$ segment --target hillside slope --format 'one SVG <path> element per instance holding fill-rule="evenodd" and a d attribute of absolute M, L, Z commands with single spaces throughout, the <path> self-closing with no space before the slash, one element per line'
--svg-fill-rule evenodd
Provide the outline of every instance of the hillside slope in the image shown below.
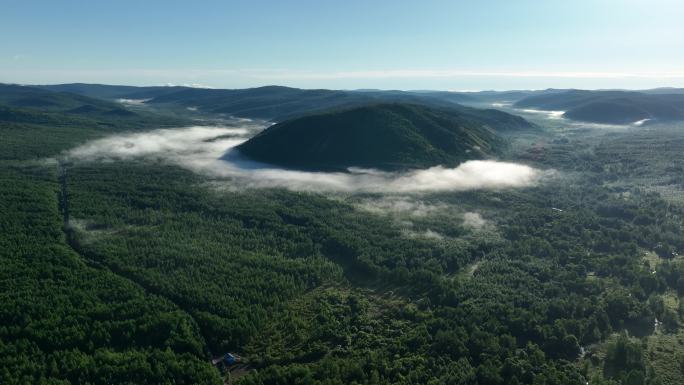
<path fill-rule="evenodd" d="M 51 91 L 35 87 L 6 84 L 0 84 L 0 103 L 15 108 L 29 108 L 52 112 L 65 112 L 85 106 L 89 106 L 89 112 L 96 111 L 102 111 L 123 110 L 119 104 L 99 99 L 72 93 Z"/>
<path fill-rule="evenodd" d="M 684 94 L 650 94 L 642 92 L 624 91 L 593 91 L 571 90 L 565 92 L 532 96 L 521 100 L 514 104 L 516 108 L 535 108 L 543 110 L 550 110 L 565 111 L 564 117 L 570 119 L 590 122 L 612 124 L 629 124 L 646 120 L 653 122 L 660 121 L 669 121 L 684 120 Z"/>
<path fill-rule="evenodd" d="M 353 166 L 386 169 L 423 168 L 441 164 L 454 165 L 466 160 L 493 156 L 505 148 L 505 141 L 499 137 L 493 128 L 482 121 L 457 110 L 441 110 L 413 104 L 378 104 L 306 116 L 276 124 L 238 147 L 241 153 L 254 160 L 302 169 L 345 169 Z"/>
<path fill-rule="evenodd" d="M 328 110 L 334 108 L 347 108 L 375 103 L 402 102 L 433 105 L 438 106 L 454 106 L 453 100 L 446 100 L 432 96 L 399 91 L 352 91 L 317 89 L 302 89 L 278 86 L 266 86 L 256 88 L 231 90 L 227 89 L 187 89 L 154 98 L 148 102 L 153 105 L 158 104 L 174 104 L 189 107 L 196 107 L 205 112 L 229 114 L 233 116 L 280 121 L 308 114 L 312 112 Z"/>
<path fill-rule="evenodd" d="M 135 112 L 127 109 L 117 103 L 69 93 L 56 92 L 25 86 L 0 84 L 0 141 L 1 145 L 0 160 L 39 158 L 56 154 L 71 147 L 76 143 L 120 131 L 124 131 L 189 125 L 193 121 L 180 117 L 166 116 L 144 111 Z"/>
<path fill-rule="evenodd" d="M 154 126 L 163 126 L 187 124 L 188 120 L 181 117 L 162 116 L 152 111 L 131 110 L 119 103 L 111 101 L 70 92 L 54 91 L 37 87 L 8 84 L 0 84 L 0 121 L 11 123 L 29 123 L 66 125 L 67 124 L 88 125 L 104 127 L 135 128 Z"/>
<path fill-rule="evenodd" d="M 94 98 L 107 99 L 148 99 L 182 90 L 189 89 L 189 87 L 175 86 L 146 86 L 140 87 L 136 86 L 116 85 L 76 83 L 69 83 L 67 84 L 45 85 L 37 85 L 32 87 L 34 87 L 55 92 L 66 92 Z"/>

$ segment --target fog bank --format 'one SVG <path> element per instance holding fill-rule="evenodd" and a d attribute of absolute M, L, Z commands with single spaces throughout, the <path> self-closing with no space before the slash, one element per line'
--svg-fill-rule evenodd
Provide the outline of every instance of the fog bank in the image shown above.
<path fill-rule="evenodd" d="M 210 127 L 202 126 L 174 129 L 161 129 L 138 133 L 120 134 L 92 141 L 68 151 L 64 156 L 73 161 L 104 161 L 146 159 L 154 159 L 178 165 L 194 172 L 214 178 L 225 178 L 225 188 L 233 189 L 278 187 L 301 191 L 405 193 L 440 191 L 460 191 L 478 189 L 518 188 L 533 185 L 546 173 L 525 165 L 485 160 L 468 161 L 455 168 L 433 167 L 427 169 L 402 172 L 388 172 L 365 169 L 350 169 L 348 173 L 340 172 L 312 172 L 285 169 L 244 159 L 233 148 L 264 127 L 256 125 L 247 125 L 243 121 L 239 127 Z"/>

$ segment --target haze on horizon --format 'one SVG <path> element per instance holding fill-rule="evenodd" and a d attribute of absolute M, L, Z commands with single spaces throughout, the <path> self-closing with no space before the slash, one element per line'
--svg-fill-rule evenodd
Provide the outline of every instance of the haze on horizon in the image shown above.
<path fill-rule="evenodd" d="M 225 88 L 240 88 L 274 84 L 305 88 L 332 88 L 433 89 L 456 90 L 569 88 L 627 88 L 684 87 L 684 50 L 679 40 L 684 34 L 684 4 L 676 0 L 642 0 L 514 1 L 495 0 L 455 2 L 432 0 L 418 2 L 368 1 L 206 1 L 200 4 L 178 1 L 138 1 L 94 2 L 90 1 L 2 0 L 0 19 L 0 83 L 45 84 L 76 82 L 141 85 L 179 84 Z"/>

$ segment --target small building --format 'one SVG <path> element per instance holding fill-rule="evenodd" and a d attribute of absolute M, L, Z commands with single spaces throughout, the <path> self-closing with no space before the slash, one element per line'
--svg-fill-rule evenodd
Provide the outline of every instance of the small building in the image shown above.
<path fill-rule="evenodd" d="M 224 363 L 228 365 L 231 365 L 237 362 L 238 360 L 234 355 L 230 353 L 226 353 L 223 358 Z"/>
<path fill-rule="evenodd" d="M 222 363 L 228 366 L 231 365 L 241 362 L 241 358 L 239 355 L 231 353 L 227 353 L 223 355 L 223 356 L 212 359 L 212 364 L 215 365 Z"/>

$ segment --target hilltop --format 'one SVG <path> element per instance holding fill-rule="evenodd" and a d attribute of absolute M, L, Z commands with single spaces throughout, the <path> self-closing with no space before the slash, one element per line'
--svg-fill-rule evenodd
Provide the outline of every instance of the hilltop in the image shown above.
<path fill-rule="evenodd" d="M 302 169 L 345 169 L 349 167 L 364 167 L 390 170 L 410 168 L 423 168 L 438 165 L 455 165 L 466 160 L 496 156 L 507 146 L 490 123 L 502 121 L 505 114 L 498 111 L 463 109 L 438 109 L 420 105 L 400 103 L 384 103 L 314 114 L 275 124 L 237 148 L 242 154 L 254 160 Z M 522 124 L 525 120 L 514 116 L 512 120 Z"/>
<path fill-rule="evenodd" d="M 646 121 L 652 122 L 684 120 L 684 95 L 680 93 L 659 93 L 655 91 L 646 92 L 624 91 L 598 91 L 570 90 L 562 92 L 536 95 L 521 99 L 513 105 L 518 108 L 534 108 L 545 110 L 565 111 L 564 117 L 570 119 L 581 121 L 610 124 L 629 124 Z"/>

